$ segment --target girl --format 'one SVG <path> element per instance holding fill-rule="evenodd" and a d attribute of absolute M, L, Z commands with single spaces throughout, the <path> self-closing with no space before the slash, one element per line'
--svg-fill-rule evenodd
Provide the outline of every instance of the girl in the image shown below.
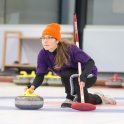
<path fill-rule="evenodd" d="M 66 96 L 66 100 L 62 103 L 61 107 L 66 107 L 76 101 L 79 102 L 81 101 L 80 94 L 80 89 L 78 81 L 78 78 L 74 78 L 74 93 L 75 94 L 71 95 L 70 90 L 71 90 L 70 85 L 70 76 L 73 74 L 77 74 L 78 72 L 78 67 L 77 63 L 80 62 L 81 64 L 82 69 L 82 73 L 79 78 L 80 78 L 80 83 L 83 85 L 84 89 L 84 101 L 88 103 L 97 104 L 103 104 L 101 103 L 110 104 L 116 104 L 116 101 L 112 98 L 107 97 L 100 93 L 93 94 L 89 93 L 88 93 L 87 89 L 95 84 L 97 77 L 97 69 L 96 67 L 93 59 L 83 51 L 79 48 L 75 46 L 77 45 L 67 43 L 67 42 L 61 40 L 60 25 L 56 23 L 51 23 L 53 24 L 48 24 L 43 31 L 41 35 L 41 41 L 43 48 L 39 53 L 38 57 L 37 62 L 36 76 L 32 84 L 25 89 L 29 88 L 30 92 L 33 93 L 35 89 L 41 85 L 43 81 L 44 77 L 44 76 L 48 71 L 48 69 L 60 76 L 61 78 L 62 83 L 64 84 Z"/>

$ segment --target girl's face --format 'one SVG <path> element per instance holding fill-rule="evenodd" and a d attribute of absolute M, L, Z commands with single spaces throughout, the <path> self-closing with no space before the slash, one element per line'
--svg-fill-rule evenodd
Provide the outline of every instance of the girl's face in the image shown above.
<path fill-rule="evenodd" d="M 52 52 L 56 49 L 59 41 L 58 41 L 53 37 L 49 35 L 45 35 L 45 36 L 41 38 L 41 41 L 44 49 L 49 51 Z"/>

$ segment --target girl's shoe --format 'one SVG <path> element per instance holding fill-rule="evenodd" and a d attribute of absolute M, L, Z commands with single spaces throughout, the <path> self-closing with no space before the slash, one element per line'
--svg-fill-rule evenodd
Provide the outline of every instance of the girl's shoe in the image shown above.
<path fill-rule="evenodd" d="M 94 93 L 99 96 L 101 99 L 103 104 L 108 104 L 115 105 L 116 103 L 116 102 L 115 98 L 110 97 L 103 94 L 99 92 Z"/>

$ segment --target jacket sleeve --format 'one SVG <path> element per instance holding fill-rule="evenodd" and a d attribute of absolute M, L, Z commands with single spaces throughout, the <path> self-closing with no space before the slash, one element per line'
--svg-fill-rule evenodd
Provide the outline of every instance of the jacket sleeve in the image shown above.
<path fill-rule="evenodd" d="M 35 88 L 35 89 L 41 85 L 44 79 L 44 77 L 45 73 L 37 73 L 35 79 L 34 78 L 33 83 L 30 84 L 36 87 Z"/>
<path fill-rule="evenodd" d="M 94 65 L 94 61 L 91 59 L 89 59 L 84 68 L 80 76 L 80 80 L 84 82 L 86 82 L 86 79 L 87 77 L 91 72 Z"/>

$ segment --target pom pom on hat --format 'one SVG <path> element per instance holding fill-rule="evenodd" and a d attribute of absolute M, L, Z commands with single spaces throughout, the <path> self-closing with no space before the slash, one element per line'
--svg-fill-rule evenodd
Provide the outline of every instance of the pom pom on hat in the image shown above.
<path fill-rule="evenodd" d="M 42 37 L 46 35 L 51 35 L 52 36 L 59 41 L 61 41 L 61 36 L 60 29 L 60 25 L 57 23 L 50 23 L 52 24 L 48 24 L 45 29 L 44 29 L 42 33 Z"/>

